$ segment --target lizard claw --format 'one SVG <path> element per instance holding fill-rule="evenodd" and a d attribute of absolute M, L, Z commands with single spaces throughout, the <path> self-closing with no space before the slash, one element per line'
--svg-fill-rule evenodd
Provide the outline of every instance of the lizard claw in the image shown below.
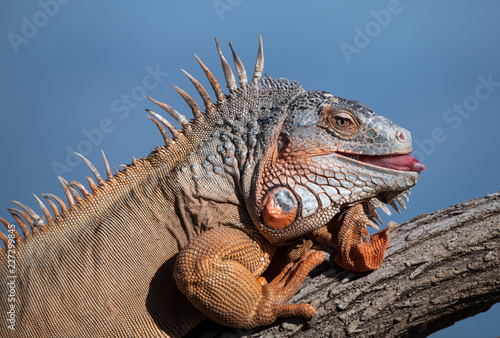
<path fill-rule="evenodd" d="M 309 328 L 314 326 L 317 322 L 319 316 L 317 312 L 316 312 L 312 318 L 311 316 L 311 318 L 307 323 L 307 325 Z"/>
<path fill-rule="evenodd" d="M 329 253 L 325 251 L 324 250 L 325 257 L 324 262 L 329 262 L 331 258 L 331 257 L 330 253 Z"/>
<path fill-rule="evenodd" d="M 316 311 L 313 306 L 305 303 L 297 304 L 287 304 L 288 300 L 294 295 L 302 283 L 304 279 L 310 271 L 325 261 L 328 254 L 322 251 L 316 251 L 310 250 L 300 258 L 297 262 L 288 264 L 279 275 L 275 277 L 272 281 L 262 287 L 264 297 L 263 301 L 256 310 L 260 320 L 259 325 L 273 322 L 276 318 L 280 317 L 299 316 L 307 318 L 314 318 Z"/>
<path fill-rule="evenodd" d="M 263 286 L 267 284 L 267 282 L 266 278 L 261 276 L 262 277 L 257 278 L 258 285 L 259 283 L 262 287 Z"/>

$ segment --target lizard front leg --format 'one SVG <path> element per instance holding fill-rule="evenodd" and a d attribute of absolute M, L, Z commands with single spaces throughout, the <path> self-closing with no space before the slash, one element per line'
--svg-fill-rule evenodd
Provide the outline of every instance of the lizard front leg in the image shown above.
<path fill-rule="evenodd" d="M 309 272 L 325 260 L 325 252 L 308 250 L 298 261 L 288 264 L 277 277 L 268 283 L 260 275 L 267 267 L 276 249 L 257 235 L 252 237 L 237 229 L 222 227 L 208 231 L 191 242 L 179 252 L 174 271 L 174 276 L 178 287 L 197 308 L 210 318 L 221 324 L 232 327 L 249 328 L 270 324 L 279 317 L 298 316 L 309 318 L 313 317 L 317 311 L 310 305 L 305 303 L 293 305 L 287 303 L 297 290 Z"/>
<path fill-rule="evenodd" d="M 365 227 L 373 222 L 366 214 L 362 204 L 357 204 L 343 212 L 331 222 L 325 226 L 313 232 L 310 237 L 318 241 L 326 243 L 335 249 L 334 261 L 344 269 L 352 271 L 364 272 L 376 269 L 381 265 L 385 251 L 389 241 L 389 228 L 384 229 L 370 236 Z"/>

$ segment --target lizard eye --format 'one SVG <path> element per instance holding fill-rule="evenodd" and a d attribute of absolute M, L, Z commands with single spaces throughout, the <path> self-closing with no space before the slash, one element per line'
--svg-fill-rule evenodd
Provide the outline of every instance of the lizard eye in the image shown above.
<path fill-rule="evenodd" d="M 351 124 L 351 120 L 343 117 L 337 116 L 335 117 L 334 118 L 334 122 L 338 127 L 343 128 L 348 128 Z"/>
<path fill-rule="evenodd" d="M 348 113 L 344 111 L 336 111 L 329 114 L 327 118 L 328 123 L 331 128 L 340 134 L 347 136 L 353 135 L 356 131 L 358 126 L 356 120 Z"/>

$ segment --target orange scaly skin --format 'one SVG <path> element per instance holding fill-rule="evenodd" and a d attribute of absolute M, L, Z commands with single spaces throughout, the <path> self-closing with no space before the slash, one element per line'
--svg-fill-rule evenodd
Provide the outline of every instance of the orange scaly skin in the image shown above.
<path fill-rule="evenodd" d="M 97 180 L 88 179 L 90 191 L 76 181 L 60 180 L 68 203 L 48 193 L 39 200 L 43 217 L 22 203 L 14 202 L 20 209 L 9 209 L 23 236 L 5 218 L 0 221 L 9 231 L 8 236 L 0 232 L 7 250 L 0 251 L 0 313 L 7 314 L 13 304 L 4 301 L 15 273 L 16 309 L 15 330 L 9 327 L 7 320 L 0 320 L 0 337 L 139 337 L 182 337 L 207 316 L 224 325 L 245 328 L 270 324 L 279 317 L 298 316 L 311 319 L 317 312 L 310 304 L 287 304 L 309 272 L 328 258 L 315 242 L 324 242 L 335 250 L 334 260 L 343 268 L 356 271 L 372 270 L 380 266 L 388 240 L 388 230 L 382 230 L 368 239 L 367 226 L 377 227 L 372 218 L 379 219 L 376 209 L 388 210 L 386 205 L 404 204 L 409 189 L 415 185 L 424 166 L 410 156 L 411 136 L 407 130 L 376 114 L 362 103 L 337 97 L 330 93 L 316 90 L 305 91 L 299 83 L 282 79 L 261 78 L 264 64 L 262 40 L 259 36 L 259 50 L 254 73 L 250 81 L 238 56 L 232 51 L 239 80 L 237 84 L 230 67 L 217 44 L 229 94 L 225 94 L 210 70 L 197 58 L 215 93 L 216 102 L 212 102 L 205 88 L 193 77 L 186 73 L 205 103 L 205 113 L 185 91 L 174 87 L 191 108 L 193 117 L 191 121 L 165 103 L 150 99 L 177 120 L 181 131 L 159 114 L 149 111 L 165 142 L 145 158 L 137 159 L 113 176 L 105 157 L 107 179 L 103 179 L 92 164 L 84 158 Z M 13 252 L 15 256 L 15 272 L 11 262 Z"/>
<path fill-rule="evenodd" d="M 384 229 L 369 237 L 368 241 L 366 240 L 368 233 L 365 226 L 371 222 L 363 211 L 362 205 L 357 204 L 342 214 L 339 221 L 340 225 L 336 230 L 333 236 L 337 243 L 333 245 L 338 247 L 339 253 L 334 256 L 335 262 L 345 269 L 349 270 L 362 272 L 377 269 L 382 263 L 383 257 L 389 241 L 389 233 L 388 229 Z"/>
<path fill-rule="evenodd" d="M 309 272 L 325 260 L 325 252 L 308 250 L 298 261 L 287 264 L 280 274 L 267 284 L 264 277 L 259 277 L 266 269 L 276 248 L 271 246 L 256 234 L 250 236 L 238 230 L 232 229 L 217 228 L 202 235 L 183 249 L 176 260 L 174 275 L 179 288 L 197 308 L 216 321 L 230 327 L 250 328 L 270 324 L 279 317 L 298 316 L 310 318 L 316 313 L 315 309 L 307 304 L 292 305 L 287 303 L 297 290 Z"/>
<path fill-rule="evenodd" d="M 343 212 L 331 222 L 324 227 L 313 232 L 308 236 L 318 241 L 325 243 L 335 249 L 334 261 L 344 269 L 352 271 L 363 272 L 377 269 L 382 264 L 384 253 L 389 242 L 389 229 L 383 229 L 370 237 L 366 229 L 366 225 L 374 223 L 366 215 L 361 204 L 357 204 Z"/>

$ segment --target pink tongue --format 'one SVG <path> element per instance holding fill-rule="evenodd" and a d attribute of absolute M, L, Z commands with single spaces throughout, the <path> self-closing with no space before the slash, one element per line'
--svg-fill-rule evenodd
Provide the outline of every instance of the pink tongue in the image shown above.
<path fill-rule="evenodd" d="M 422 164 L 412 156 L 408 155 L 398 155 L 376 156 L 369 156 L 361 155 L 359 158 L 360 161 L 371 164 L 392 169 L 404 171 L 415 171 L 419 172 L 425 170 L 425 165 Z"/>

